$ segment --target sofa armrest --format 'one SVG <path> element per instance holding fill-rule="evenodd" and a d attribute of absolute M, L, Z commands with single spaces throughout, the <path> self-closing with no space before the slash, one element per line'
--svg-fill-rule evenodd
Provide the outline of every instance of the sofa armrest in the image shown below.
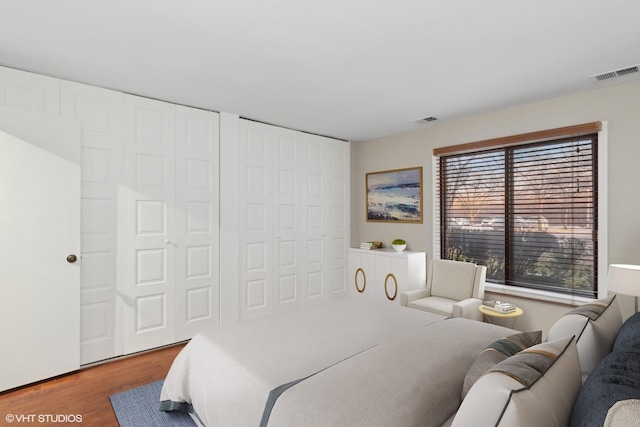
<path fill-rule="evenodd" d="M 400 293 L 400 305 L 406 307 L 409 302 L 418 299 L 425 298 L 430 296 L 430 289 L 419 289 Z"/>
<path fill-rule="evenodd" d="M 469 298 L 458 302 L 453 305 L 453 317 L 460 317 L 479 321 L 483 320 L 482 314 L 478 308 L 482 302 L 482 300 L 477 298 Z"/>

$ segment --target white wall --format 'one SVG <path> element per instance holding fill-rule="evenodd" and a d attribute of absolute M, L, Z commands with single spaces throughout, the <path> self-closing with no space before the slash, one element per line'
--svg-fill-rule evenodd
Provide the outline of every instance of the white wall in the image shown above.
<path fill-rule="evenodd" d="M 640 207 L 640 198 L 636 197 L 636 187 L 640 180 L 640 142 L 640 79 L 631 82 L 598 88 L 591 91 L 554 98 L 549 100 L 435 125 L 421 130 L 353 144 L 357 154 L 352 165 L 352 219 L 352 246 L 363 240 L 380 240 L 388 244 L 396 237 L 403 237 L 407 240 L 409 249 L 428 252 L 428 258 L 433 258 L 432 188 L 432 148 L 596 121 L 608 121 L 608 231 L 609 259 L 607 263 L 623 263 L 640 264 L 640 222 L 637 218 Z M 423 166 L 424 224 L 418 225 L 365 222 L 365 173 L 370 172 L 416 166 Z M 524 308 L 525 312 L 516 325 L 518 329 L 546 329 L 564 312 L 571 307 L 517 298 L 509 298 Z M 623 317 L 629 317 L 633 308 L 631 297 L 621 297 Z"/>

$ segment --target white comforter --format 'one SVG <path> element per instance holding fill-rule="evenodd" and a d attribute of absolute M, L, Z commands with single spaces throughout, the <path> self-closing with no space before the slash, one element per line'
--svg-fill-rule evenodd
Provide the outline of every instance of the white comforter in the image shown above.
<path fill-rule="evenodd" d="M 284 313 L 217 329 L 205 335 L 196 335 L 176 358 L 165 380 L 160 400 L 162 409 L 177 408 L 182 402 L 207 426 L 339 426 L 440 425 L 456 411 L 465 374 L 475 357 L 492 341 L 510 334 L 512 330 L 463 319 L 450 319 L 420 311 L 360 298 L 350 298 L 313 307 Z"/>

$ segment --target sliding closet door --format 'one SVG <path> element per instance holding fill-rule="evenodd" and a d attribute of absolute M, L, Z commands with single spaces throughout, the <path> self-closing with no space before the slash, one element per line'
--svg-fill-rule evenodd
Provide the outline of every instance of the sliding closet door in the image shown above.
<path fill-rule="evenodd" d="M 328 221 L 325 231 L 325 236 L 328 242 L 326 253 L 327 262 L 325 266 L 328 277 L 328 288 L 329 298 L 342 297 L 348 293 L 348 289 L 346 280 L 348 275 L 348 254 L 347 250 L 350 245 L 349 212 L 349 145 L 343 141 L 324 139 L 324 145 L 327 155 L 327 161 L 325 169 L 326 180 L 329 191 L 326 196 L 324 205 L 325 213 Z"/>
<path fill-rule="evenodd" d="M 249 319 L 273 313 L 315 304 L 346 295 L 346 254 L 348 230 L 348 143 L 249 121 L 240 120 L 238 161 L 239 165 L 238 186 L 240 245 L 240 319 Z"/>
<path fill-rule="evenodd" d="M 176 341 L 189 339 L 197 332 L 209 330 L 219 325 L 219 159 L 219 115 L 212 112 L 177 106 L 176 111 L 176 181 L 177 185 L 176 236 L 176 302 Z"/>
<path fill-rule="evenodd" d="M 123 97 L 122 93 L 76 83 L 61 81 L 61 116 L 77 118 L 81 123 L 82 153 L 82 220 L 81 224 L 82 240 L 81 331 L 81 363 L 86 364 L 116 356 L 115 331 L 115 307 L 117 276 L 117 237 L 118 191 L 122 178 L 122 155 Z"/>
<path fill-rule="evenodd" d="M 349 184 L 348 173 L 349 156 L 348 143 L 328 138 L 312 135 L 305 135 L 306 152 L 304 205 L 305 213 L 305 249 L 303 305 L 308 305 L 325 300 L 339 298 L 346 295 L 347 253 L 349 231 L 347 218 L 349 209 L 348 188 Z"/>
<path fill-rule="evenodd" d="M 4 67 L 0 67 L 0 105 L 27 111 L 38 112 L 47 114 L 58 115 L 60 111 L 59 92 L 59 80 L 57 79 Z"/>
<path fill-rule="evenodd" d="M 304 161 L 306 154 L 306 148 L 303 139 L 303 134 L 291 130 L 275 128 L 267 128 L 272 140 L 273 160 L 273 196 L 271 202 L 271 209 L 273 213 L 273 254 L 273 312 L 280 312 L 300 307 L 302 303 L 304 246 L 304 211 L 300 202 L 304 193 Z"/>
<path fill-rule="evenodd" d="M 79 368 L 80 351 L 79 342 L 80 328 L 79 315 L 80 267 L 82 263 L 80 256 L 80 129 L 77 122 L 54 117 L 1 108 L 0 113 L 0 231 L 2 242 L 0 249 L 0 322 L 3 326 L 3 345 L 0 354 L 0 391 L 65 373 Z"/>
<path fill-rule="evenodd" d="M 122 218 L 123 266 L 123 341 L 125 354 L 160 346 L 175 342 L 175 253 L 177 245 L 175 238 L 175 208 L 176 204 L 175 177 L 175 105 L 133 96 L 125 95 L 124 187 L 122 193 L 124 214 Z"/>
<path fill-rule="evenodd" d="M 274 253 L 272 249 L 273 225 L 272 199 L 273 195 L 273 172 L 272 168 L 273 150 L 273 136 L 266 132 L 263 125 L 241 120 L 239 147 L 238 195 L 240 205 L 238 211 L 240 227 L 239 241 L 240 249 L 240 290 L 239 294 L 240 318 L 245 320 L 263 316 L 273 312 L 273 257 Z"/>
<path fill-rule="evenodd" d="M 325 171 L 325 165 L 327 161 L 327 153 L 322 139 L 309 136 L 307 140 L 307 155 L 305 159 L 305 190 L 303 202 L 305 235 L 304 248 L 304 261 L 305 269 L 304 276 L 303 299 L 306 304 L 326 299 L 328 295 L 328 283 L 329 277 L 325 267 L 328 262 L 328 242 L 326 235 L 328 224 L 326 205 L 329 194 L 329 188 Z"/>

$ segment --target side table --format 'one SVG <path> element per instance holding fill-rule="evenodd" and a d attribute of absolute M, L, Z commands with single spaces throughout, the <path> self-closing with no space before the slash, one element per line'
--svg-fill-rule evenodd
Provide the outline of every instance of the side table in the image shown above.
<path fill-rule="evenodd" d="M 507 313 L 501 313 L 494 310 L 489 309 L 485 307 L 481 304 L 478 308 L 481 313 L 483 313 L 488 322 L 489 323 L 496 324 L 495 320 L 502 318 L 504 319 L 508 319 L 508 327 L 513 329 L 517 317 L 521 316 L 524 312 L 520 307 L 516 307 L 514 311 Z"/>

